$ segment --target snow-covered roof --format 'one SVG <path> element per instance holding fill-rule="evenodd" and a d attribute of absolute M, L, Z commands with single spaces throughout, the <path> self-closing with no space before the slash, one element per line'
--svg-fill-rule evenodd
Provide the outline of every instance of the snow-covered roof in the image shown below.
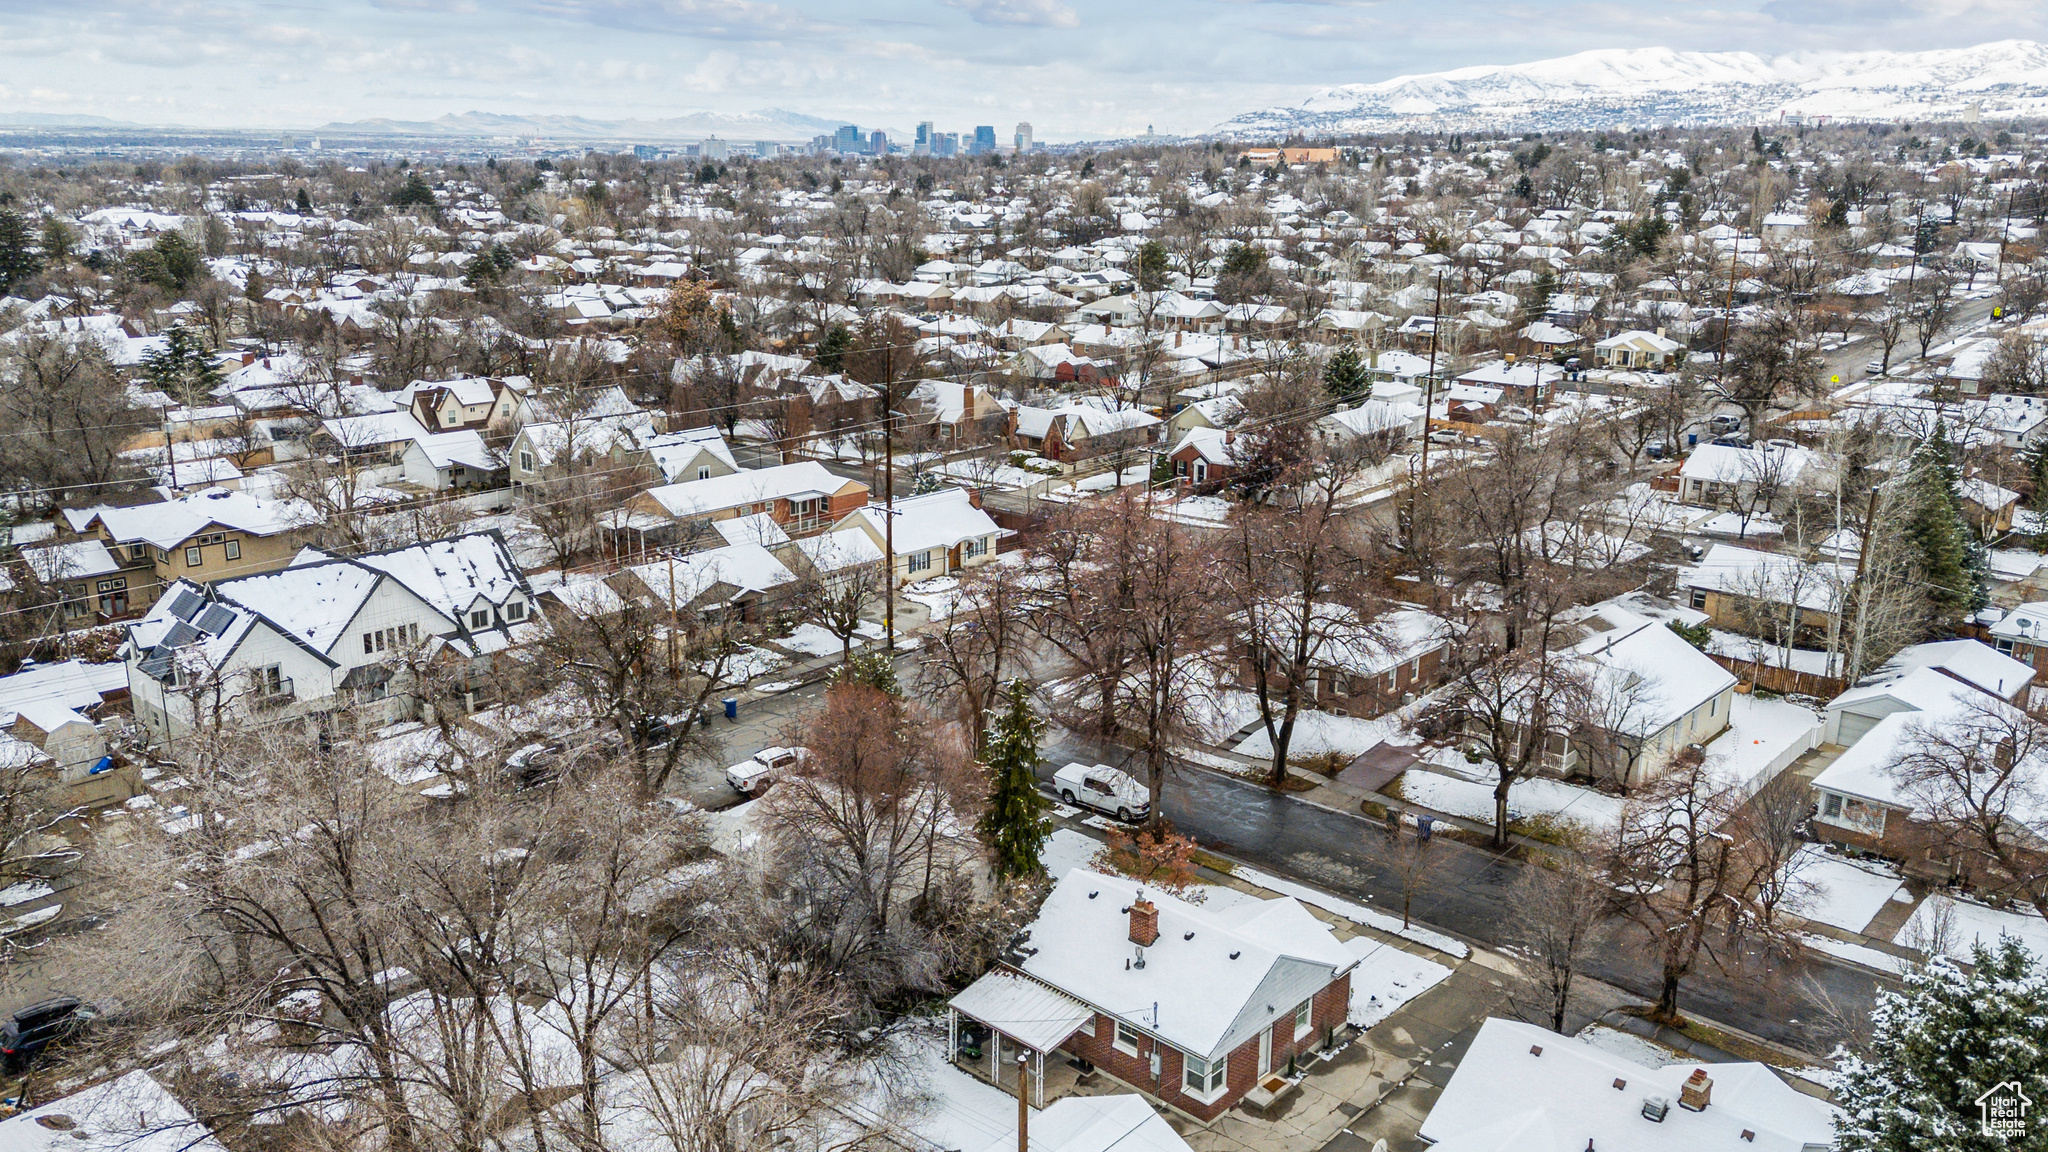
<path fill-rule="evenodd" d="M 1604 697 L 1626 704 L 1624 710 L 1610 718 L 1617 730 L 1647 739 L 1737 683 L 1734 676 L 1660 621 L 1644 616 L 1612 600 L 1595 606 L 1585 623 L 1593 633 L 1575 645 L 1578 654 L 1598 667 Z"/>
<path fill-rule="evenodd" d="M 1485 1020 L 1418 1133 L 1438 1152 L 1582 1152 L 1589 1147 L 1637 1152 L 1700 1152 L 1704 1149 L 1798 1152 L 1835 1146 L 1834 1108 L 1787 1085 L 1760 1063 L 1676 1064 L 1657 1069 L 1534 1025 L 1494 1018 Z M 1701 1067 L 1712 1080 L 1710 1104 L 1698 1113 L 1678 1106 L 1681 1084 Z M 1655 1096 L 1671 1103 L 1661 1123 L 1643 1116 L 1644 1099 Z"/>
<path fill-rule="evenodd" d="M 733 589 L 723 599 L 728 601 L 797 582 L 797 576 L 762 544 L 746 543 L 715 548 L 629 569 L 654 596 L 666 603 L 673 587 L 675 607 L 687 606 L 720 587 Z"/>
<path fill-rule="evenodd" d="M 44 584 L 108 575 L 118 571 L 121 567 L 99 539 L 88 539 L 45 547 L 21 549 L 20 557 Z"/>
<path fill-rule="evenodd" d="M 1249 902 L 1213 912 L 1133 880 L 1074 869 L 1057 883 L 1031 926 L 1022 971 L 1185 1052 L 1217 1059 L 1307 1000 L 1358 962 L 1327 927 L 1291 897 Z M 1141 896 L 1157 906 L 1159 938 L 1144 951 L 1145 967 L 1125 964 L 1138 954 L 1129 937 L 1129 907 Z"/>
<path fill-rule="evenodd" d="M 72 710 L 85 710 L 100 704 L 106 695 L 128 689 L 127 670 L 120 662 L 92 664 L 77 660 L 68 660 L 58 663 L 32 666 L 0 679 L 0 727 L 11 725 L 16 714 L 24 707 L 40 703 L 54 704 Z"/>
<path fill-rule="evenodd" d="M 1680 474 L 1683 479 L 1725 484 L 1793 483 L 1814 461 L 1814 454 L 1805 448 L 1774 446 L 1766 443 L 1749 447 L 1709 444 L 1698 445 L 1684 462 Z"/>
<path fill-rule="evenodd" d="M 147 1071 L 138 1070 L 0 1120 L 0 1148 L 8 1152 L 225 1152 L 224 1145 Z"/>
<path fill-rule="evenodd" d="M 2011 712 L 2010 706 L 1960 681 L 1924 667 L 1887 684 L 1853 689 L 1829 703 L 1830 712 L 1883 697 L 1894 708 L 1813 778 L 1812 787 L 1864 799 L 1880 805 L 1915 811 L 1919 806 L 1897 771 L 1901 758 L 1912 752 L 1924 733 L 1939 732 L 1947 739 L 1962 740 L 1986 727 L 1979 722 L 1982 711 Z M 2048 813 L 2017 810 L 2022 803 L 2039 795 L 2039 785 L 2016 790 L 2014 816 L 2034 825 Z M 2045 764 L 2031 773 L 2038 782 L 2048 768 Z M 1986 731 L 1985 738 L 1995 740 L 1998 734 Z"/>
<path fill-rule="evenodd" d="M 1102 1096 L 1071 1096 L 1059 1099 L 1031 1118 L 1028 1134 L 1033 1152 L 1189 1152 L 1189 1146 L 1162 1115 L 1156 1112 L 1144 1098 L 1133 1093 Z M 980 1152 L 1012 1152 L 1018 1144 L 1014 1129 L 1007 1135 L 990 1141 Z"/>
<path fill-rule="evenodd" d="M 496 606 L 531 590 L 500 535 L 492 531 L 471 533 L 356 557 L 348 561 L 387 574 L 455 622 L 481 597 Z"/>
<path fill-rule="evenodd" d="M 1092 1007 L 1043 983 L 1007 969 L 989 971 L 951 999 L 950 1006 L 973 1019 L 991 1027 L 1035 1051 L 1046 1052 L 1060 1045 L 1095 1014 Z"/>
<path fill-rule="evenodd" d="M 853 482 L 837 476 L 813 460 L 650 488 L 646 494 L 673 517 L 684 518 L 752 504 L 764 504 L 780 499 L 797 500 L 830 496 Z"/>
<path fill-rule="evenodd" d="M 997 534 L 1002 530 L 984 510 L 974 506 L 971 495 L 965 488 L 947 487 L 935 492 L 895 501 L 893 549 L 900 556 L 935 548 L 951 548 L 966 540 L 986 538 Z M 878 537 L 885 535 L 886 512 L 870 505 L 854 512 L 839 524 L 863 524 Z"/>
<path fill-rule="evenodd" d="M 1787 604 L 1795 598 L 1802 608 L 1834 612 L 1853 572 L 1847 566 L 1830 562 L 1807 562 L 1797 557 L 1759 551 L 1716 542 L 1698 564 L 1680 569 L 1676 583 L 1683 588 L 1696 588 Z"/>
<path fill-rule="evenodd" d="M 273 501 L 222 488 L 210 488 L 168 501 L 124 507 L 97 507 L 64 512 L 75 531 L 84 532 L 96 519 L 117 542 L 142 541 L 168 551 L 213 525 L 266 537 L 316 523 L 317 512 L 301 500 Z"/>
<path fill-rule="evenodd" d="M 1890 683 L 1920 669 L 1931 668 L 2004 699 L 2010 700 L 2034 679 L 2035 671 L 2031 666 L 1976 640 L 1959 639 L 1913 645 L 1901 650 L 1861 683 L 1866 684 Z"/>

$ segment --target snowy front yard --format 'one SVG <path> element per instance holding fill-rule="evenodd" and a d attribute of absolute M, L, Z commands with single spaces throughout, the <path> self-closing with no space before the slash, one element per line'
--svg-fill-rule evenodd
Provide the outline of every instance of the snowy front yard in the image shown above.
<path fill-rule="evenodd" d="M 1896 895 L 1903 895 L 1900 877 L 1889 866 L 1850 860 L 1830 854 L 1813 845 L 1800 849 L 1790 873 L 1813 888 L 1790 909 L 1805 919 L 1860 933 Z"/>
<path fill-rule="evenodd" d="M 1347 756 L 1356 756 L 1383 742 L 1412 745 L 1416 739 L 1393 719 L 1362 719 L 1312 711 L 1299 712 L 1289 747 L 1289 758 L 1309 757 L 1334 752 Z M 1262 727 L 1232 750 L 1243 756 L 1269 759 L 1272 754 L 1272 742 Z M 1255 701 L 1246 722 L 1257 715 Z M 1255 699 L 1248 693 L 1244 693 L 1246 700 Z"/>
<path fill-rule="evenodd" d="M 1597 832 L 1618 828 L 1624 803 L 1623 799 L 1547 777 L 1518 780 L 1509 790 L 1509 814 L 1511 823 L 1521 823 L 1540 816 L 1554 823 L 1573 823 Z M 1489 824 L 1494 820 L 1493 785 L 1419 769 L 1404 772 L 1394 785 L 1402 799 L 1433 811 Z"/>
<path fill-rule="evenodd" d="M 1970 901 L 1958 900 L 1945 895 L 1934 895 L 1923 901 L 1893 941 L 1928 952 L 1937 948 L 1949 957 L 1968 960 L 1973 942 L 1981 942 L 1987 947 L 1996 947 L 2002 933 L 2017 938 L 2038 956 L 2048 957 L 2048 921 L 2032 911 L 2002 911 Z"/>

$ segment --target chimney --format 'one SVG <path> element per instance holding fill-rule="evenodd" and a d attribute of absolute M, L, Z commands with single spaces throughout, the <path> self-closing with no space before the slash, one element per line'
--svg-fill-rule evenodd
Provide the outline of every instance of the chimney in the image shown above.
<path fill-rule="evenodd" d="M 1704 1068 L 1696 1068 L 1681 1087 L 1679 1103 L 1681 1107 L 1694 1111 L 1702 1111 L 1708 1106 L 1713 1082 Z"/>
<path fill-rule="evenodd" d="M 1182 346 L 1184 335 L 1184 330 L 1177 330 L 1175 336 L 1175 347 L 1178 348 Z"/>
<path fill-rule="evenodd" d="M 1159 937 L 1157 906 L 1141 897 L 1130 906 L 1129 919 L 1129 940 L 1142 947 L 1148 947 L 1154 944 Z"/>

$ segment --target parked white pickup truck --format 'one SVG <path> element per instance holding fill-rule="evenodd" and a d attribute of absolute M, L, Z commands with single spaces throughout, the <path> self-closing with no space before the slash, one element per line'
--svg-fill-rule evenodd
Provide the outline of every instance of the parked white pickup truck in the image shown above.
<path fill-rule="evenodd" d="M 805 748 L 777 747 L 763 749 L 748 759 L 726 768 L 725 776 L 730 786 L 743 794 L 754 795 L 766 790 L 782 772 L 797 764 L 808 753 Z"/>
<path fill-rule="evenodd" d="M 1111 766 L 1071 763 L 1055 771 L 1054 782 L 1062 801 L 1071 806 L 1088 807 L 1126 822 L 1144 820 L 1149 814 L 1150 797 L 1147 789 L 1128 774 Z"/>

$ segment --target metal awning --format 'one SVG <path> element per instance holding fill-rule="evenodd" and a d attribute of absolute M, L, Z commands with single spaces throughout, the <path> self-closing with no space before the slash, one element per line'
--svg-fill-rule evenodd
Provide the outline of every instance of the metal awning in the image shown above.
<path fill-rule="evenodd" d="M 1046 985 L 1009 971 L 993 970 L 979 979 L 949 1001 L 952 1009 L 999 1032 L 1026 1047 L 1041 1053 L 1055 1049 L 1096 1013 L 1084 1003 Z"/>

